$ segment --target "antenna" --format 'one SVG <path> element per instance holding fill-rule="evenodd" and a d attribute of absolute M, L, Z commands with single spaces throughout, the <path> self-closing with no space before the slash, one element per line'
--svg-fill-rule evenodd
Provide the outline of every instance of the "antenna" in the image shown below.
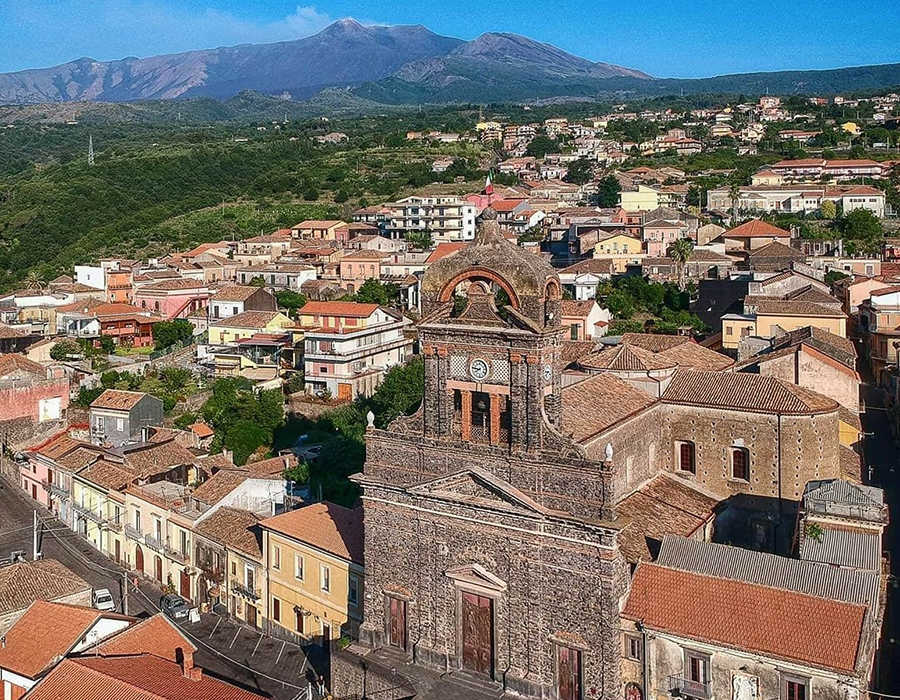
<path fill-rule="evenodd" d="M 95 157 L 93 143 L 92 139 L 92 135 L 89 136 L 88 157 L 88 166 L 94 166 L 95 162 Z"/>

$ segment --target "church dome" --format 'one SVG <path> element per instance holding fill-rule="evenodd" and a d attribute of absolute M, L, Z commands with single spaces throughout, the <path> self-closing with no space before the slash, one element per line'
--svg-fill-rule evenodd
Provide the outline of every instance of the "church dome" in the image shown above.
<path fill-rule="evenodd" d="M 456 290 L 461 283 L 474 282 L 488 283 L 492 289 L 502 289 L 508 297 L 511 307 L 541 327 L 559 326 L 560 318 L 561 285 L 558 274 L 542 256 L 531 253 L 505 238 L 500 230 L 495 209 L 487 208 L 482 212 L 474 240 L 454 255 L 442 258 L 427 269 L 422 280 L 423 313 L 429 315 L 444 307 L 452 307 Z"/>

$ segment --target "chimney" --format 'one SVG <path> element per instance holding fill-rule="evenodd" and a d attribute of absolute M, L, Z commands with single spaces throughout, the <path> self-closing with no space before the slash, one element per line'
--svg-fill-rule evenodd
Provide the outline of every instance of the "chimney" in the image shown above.
<path fill-rule="evenodd" d="M 201 668 L 194 666 L 193 657 L 193 650 L 189 649 L 184 649 L 182 657 L 181 664 L 183 676 L 193 681 L 198 681 L 202 680 L 203 672 Z"/>

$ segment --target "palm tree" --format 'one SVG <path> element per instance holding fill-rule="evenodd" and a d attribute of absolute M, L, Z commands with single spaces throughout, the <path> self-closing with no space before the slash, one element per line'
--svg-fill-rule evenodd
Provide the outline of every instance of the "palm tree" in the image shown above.
<path fill-rule="evenodd" d="M 43 289 L 43 277 L 39 271 L 32 269 L 26 276 L 24 280 L 27 289 L 36 289 L 40 290 Z"/>
<path fill-rule="evenodd" d="M 690 259 L 693 251 L 693 241 L 688 238 L 682 238 L 671 243 L 667 250 L 667 254 L 675 263 L 678 270 L 678 286 L 680 290 L 684 290 L 684 270 L 686 262 Z"/>
<path fill-rule="evenodd" d="M 740 197 L 740 185 L 736 182 L 732 182 L 729 187 L 729 195 L 732 205 L 732 226 L 735 226 L 738 216 L 738 205 Z"/>

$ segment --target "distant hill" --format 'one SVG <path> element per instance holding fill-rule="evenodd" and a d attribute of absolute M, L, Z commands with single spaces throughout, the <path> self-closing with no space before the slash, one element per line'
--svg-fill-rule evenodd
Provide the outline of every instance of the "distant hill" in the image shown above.
<path fill-rule="evenodd" d="M 653 97 L 669 94 L 828 94 L 900 86 L 900 64 L 813 71 L 791 71 L 729 75 L 698 79 L 654 78 L 638 70 L 584 59 L 544 43 L 511 33 L 488 33 L 468 42 L 435 34 L 423 26 L 364 26 L 353 20 L 340 20 L 315 35 L 295 41 L 212 49 L 139 59 L 129 58 L 104 63 L 85 58 L 55 67 L 0 74 L 0 104 L 36 104 L 80 101 L 113 103 L 200 98 L 227 101 L 249 91 L 273 97 L 284 97 L 294 102 L 315 99 L 310 108 L 370 112 L 374 103 L 389 104 L 520 102 L 561 99 L 615 99 Z M 200 111 L 218 112 L 218 108 L 206 104 Z M 269 114 L 271 105 L 264 105 L 261 111 Z"/>

